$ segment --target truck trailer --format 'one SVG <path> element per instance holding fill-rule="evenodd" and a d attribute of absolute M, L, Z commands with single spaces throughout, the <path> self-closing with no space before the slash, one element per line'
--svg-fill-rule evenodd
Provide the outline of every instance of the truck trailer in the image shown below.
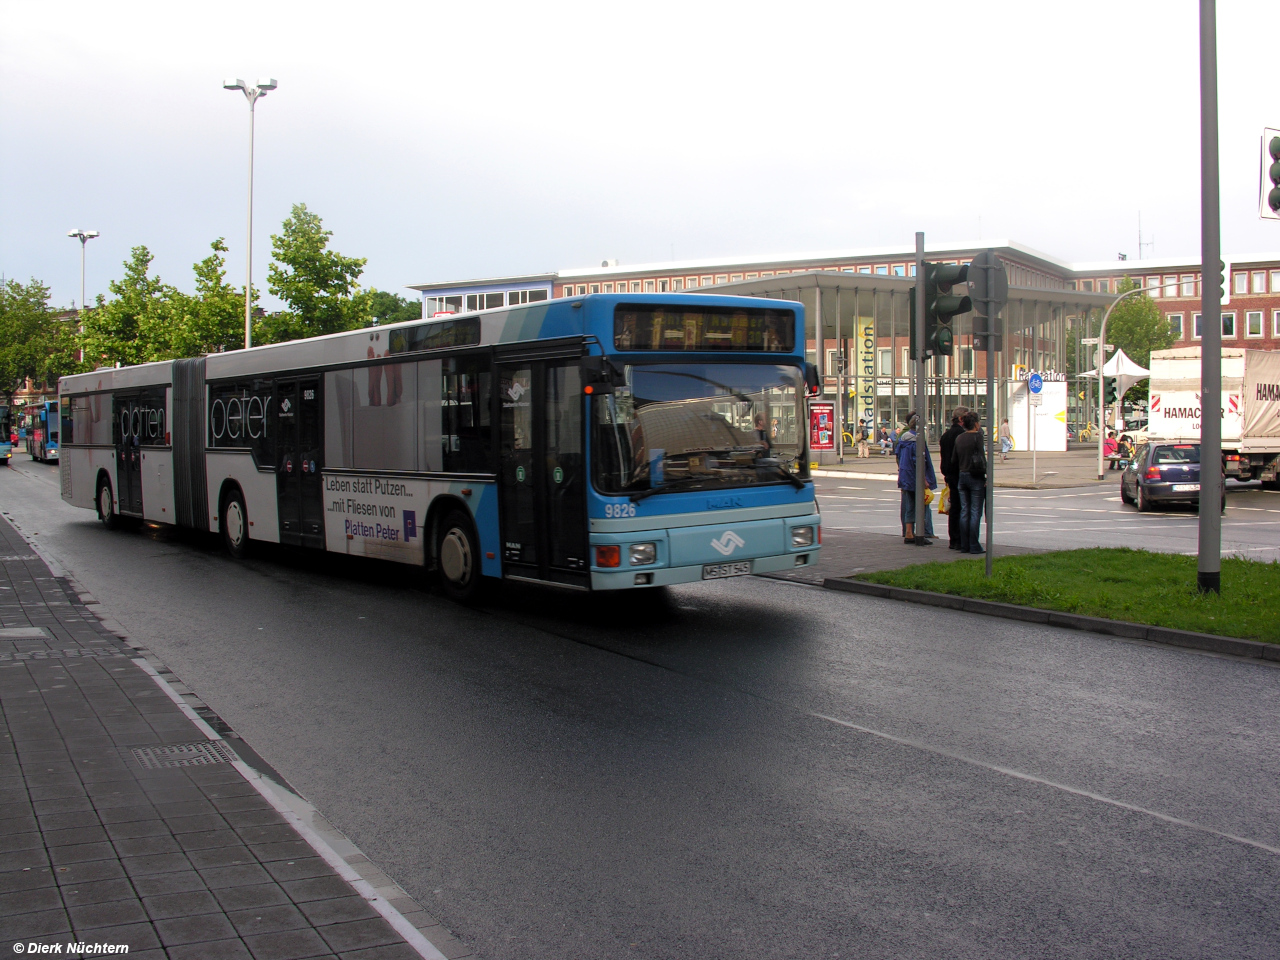
<path fill-rule="evenodd" d="M 1224 478 L 1242 481 L 1260 480 L 1265 489 L 1280 490 L 1280 352 L 1223 347 L 1221 354 L 1222 385 L 1220 409 Z M 1200 441 L 1202 424 L 1201 369 L 1201 347 L 1191 347 L 1151 351 L 1150 416 L 1147 432 L 1151 439 Z"/>

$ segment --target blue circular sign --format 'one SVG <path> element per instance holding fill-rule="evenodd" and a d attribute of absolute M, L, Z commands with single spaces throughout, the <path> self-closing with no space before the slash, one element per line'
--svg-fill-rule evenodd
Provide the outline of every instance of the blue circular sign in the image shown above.
<path fill-rule="evenodd" d="M 1043 384 L 1043 380 L 1040 374 L 1036 373 L 1032 373 L 1028 379 L 1029 389 L 1032 394 L 1039 394 L 1042 390 Z"/>

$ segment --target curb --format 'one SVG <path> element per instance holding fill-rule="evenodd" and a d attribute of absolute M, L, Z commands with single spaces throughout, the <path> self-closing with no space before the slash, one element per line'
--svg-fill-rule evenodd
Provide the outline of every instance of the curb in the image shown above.
<path fill-rule="evenodd" d="M 822 581 L 823 588 L 980 614 L 1087 631 L 1247 658 L 1280 662 L 1280 645 L 1071 613 L 1061 612 L 920 590 L 896 587 L 857 580 L 827 578 Z"/>

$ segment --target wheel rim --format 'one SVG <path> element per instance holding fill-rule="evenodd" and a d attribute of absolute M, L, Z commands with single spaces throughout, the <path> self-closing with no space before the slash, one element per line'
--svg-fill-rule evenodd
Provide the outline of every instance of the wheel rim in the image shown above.
<path fill-rule="evenodd" d="M 99 499 L 99 508 L 100 514 L 103 519 L 109 519 L 113 511 L 113 507 L 110 489 L 104 485 L 100 488 Z"/>
<path fill-rule="evenodd" d="M 471 579 L 472 559 L 470 546 L 467 536 L 458 528 L 451 528 L 442 539 L 440 550 L 440 561 L 441 569 L 447 579 L 460 586 L 465 585 Z"/>
<path fill-rule="evenodd" d="M 230 542 L 237 547 L 241 544 L 244 536 L 244 522 L 242 510 L 238 501 L 233 501 L 226 505 L 224 512 L 226 534 Z"/>

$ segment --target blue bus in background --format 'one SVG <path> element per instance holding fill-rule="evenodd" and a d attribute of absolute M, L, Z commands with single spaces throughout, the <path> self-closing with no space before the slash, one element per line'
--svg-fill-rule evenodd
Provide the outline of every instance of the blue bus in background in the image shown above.
<path fill-rule="evenodd" d="M 33 460 L 41 462 L 55 461 L 59 459 L 59 439 L 60 431 L 59 404 L 57 400 L 36 402 L 26 405 L 25 412 L 28 423 L 25 435 L 26 450 Z"/>
<path fill-rule="evenodd" d="M 99 370 L 61 380 L 63 499 L 95 511 L 109 527 L 133 518 L 219 532 L 235 557 L 258 540 L 423 565 L 455 600 L 469 600 L 486 580 L 515 580 L 589 591 L 635 589 L 790 569 L 815 563 L 820 549 L 820 519 L 809 472 L 806 399 L 818 386 L 816 370 L 804 361 L 804 308 L 797 302 L 695 294 L 601 294 L 438 317 L 190 359 Z"/>

